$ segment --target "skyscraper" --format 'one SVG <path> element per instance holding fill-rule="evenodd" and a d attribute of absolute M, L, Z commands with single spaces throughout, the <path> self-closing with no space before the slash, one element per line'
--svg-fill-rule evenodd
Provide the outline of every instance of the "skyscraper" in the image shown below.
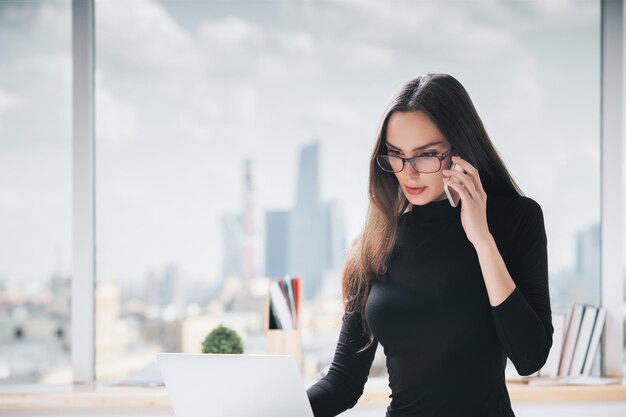
<path fill-rule="evenodd" d="M 344 221 L 339 204 L 335 201 L 323 203 L 320 198 L 319 163 L 319 144 L 314 142 L 302 148 L 299 159 L 295 206 L 289 211 L 270 211 L 265 214 L 265 255 L 266 275 L 272 277 L 281 277 L 287 274 L 298 277 L 302 280 L 303 298 L 310 300 L 319 295 L 322 288 L 324 275 L 333 278 L 333 274 L 325 274 L 341 268 L 345 258 L 346 247 Z"/>
<path fill-rule="evenodd" d="M 302 278 L 304 299 L 312 299 L 317 295 L 321 286 L 323 270 L 327 264 L 327 255 L 326 251 L 327 239 L 326 217 L 323 206 L 320 201 L 319 178 L 319 144 L 315 142 L 304 147 L 300 154 L 295 206 L 289 217 L 288 272 L 292 275 Z"/>
<path fill-rule="evenodd" d="M 252 178 L 252 162 L 248 158 L 244 163 L 244 188 L 243 203 L 244 207 L 243 214 L 243 238 L 242 242 L 243 262 L 243 284 L 242 288 L 245 296 L 249 293 L 251 282 L 255 276 L 256 244 L 255 246 L 256 234 L 254 220 L 254 194 Z"/>
<path fill-rule="evenodd" d="M 581 289 L 589 298 L 583 302 L 598 304 L 600 301 L 600 230 L 599 224 L 594 224 L 583 230 L 576 233 L 576 275 L 578 278 Z"/>
<path fill-rule="evenodd" d="M 289 236 L 289 221 L 290 211 L 268 211 L 265 216 L 265 275 L 274 278 L 282 277 L 288 273 L 287 254 L 289 244 L 288 240 Z"/>
<path fill-rule="evenodd" d="M 331 201 L 326 203 L 325 207 L 326 225 L 326 262 L 325 266 L 330 269 L 340 269 L 344 262 L 347 249 L 345 227 L 344 220 L 340 204 L 336 201 Z"/>
<path fill-rule="evenodd" d="M 222 214 L 221 222 L 222 244 L 223 251 L 222 258 L 222 277 L 234 276 L 241 277 L 243 274 L 243 258 L 241 248 L 241 242 L 243 233 L 241 215 L 232 213 Z"/>

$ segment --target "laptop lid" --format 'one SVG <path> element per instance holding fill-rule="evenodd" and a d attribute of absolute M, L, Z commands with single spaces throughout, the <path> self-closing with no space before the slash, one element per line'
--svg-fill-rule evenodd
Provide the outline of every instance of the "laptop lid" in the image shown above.
<path fill-rule="evenodd" d="M 243 417 L 258 416 L 291 417 L 297 416 L 313 417 L 313 413 L 307 396 L 302 378 L 292 357 L 283 355 L 223 354 L 158 353 L 157 359 L 170 399 L 176 417 Z"/>

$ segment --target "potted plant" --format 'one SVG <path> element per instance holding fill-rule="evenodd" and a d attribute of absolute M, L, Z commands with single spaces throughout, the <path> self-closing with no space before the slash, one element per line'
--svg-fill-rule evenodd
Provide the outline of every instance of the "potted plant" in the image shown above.
<path fill-rule="evenodd" d="M 243 345 L 241 337 L 233 330 L 220 324 L 219 326 L 214 329 L 207 335 L 202 344 L 202 353 L 208 353 L 235 354 L 239 354 L 243 353 Z"/>

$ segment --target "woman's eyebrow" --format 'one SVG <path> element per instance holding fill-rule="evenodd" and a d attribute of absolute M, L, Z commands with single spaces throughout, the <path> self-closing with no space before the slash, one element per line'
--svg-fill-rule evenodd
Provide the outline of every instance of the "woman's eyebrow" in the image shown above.
<path fill-rule="evenodd" d="M 412 152 L 414 152 L 418 150 L 424 149 L 431 146 L 436 145 L 443 143 L 443 141 L 436 141 L 413 149 Z M 393 149 L 401 151 L 401 149 L 393 145 L 386 141 L 385 144 L 389 147 Z"/>

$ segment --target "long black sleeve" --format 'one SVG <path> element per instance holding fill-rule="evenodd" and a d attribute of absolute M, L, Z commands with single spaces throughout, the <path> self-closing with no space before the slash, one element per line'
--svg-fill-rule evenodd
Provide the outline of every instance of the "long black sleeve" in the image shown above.
<path fill-rule="evenodd" d="M 361 315 L 357 313 L 343 315 L 342 326 L 338 340 L 334 357 L 329 370 L 325 376 L 306 390 L 315 417 L 321 417 L 334 416 L 354 406 L 362 394 L 376 350 L 378 342 L 376 340 L 367 350 L 357 353 L 367 343 L 368 339 L 362 332 Z"/>
<path fill-rule="evenodd" d="M 492 308 L 495 325 L 500 342 L 505 353 L 511 360 L 520 375 L 529 375 L 539 370 L 545 363 L 552 345 L 553 328 L 552 323 L 548 279 L 547 236 L 545 230 L 543 214 L 540 206 L 533 199 L 523 199 L 518 211 L 512 214 L 516 220 L 511 222 L 516 228 L 511 237 L 511 249 L 507 268 L 516 285 L 515 289 L 510 296 L 498 305 Z"/>

